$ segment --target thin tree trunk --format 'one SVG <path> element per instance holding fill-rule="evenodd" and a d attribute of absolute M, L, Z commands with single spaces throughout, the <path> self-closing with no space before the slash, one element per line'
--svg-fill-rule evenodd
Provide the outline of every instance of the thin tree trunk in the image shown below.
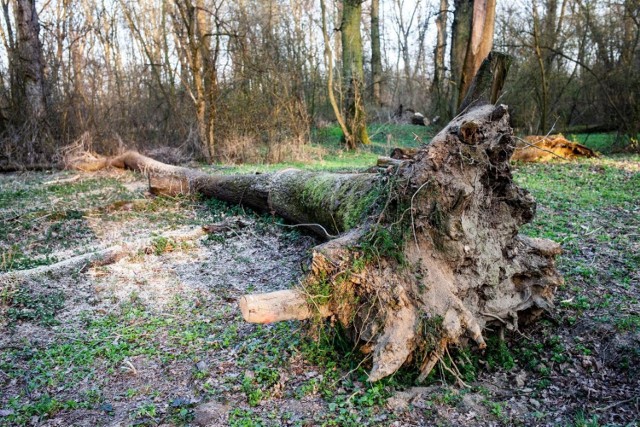
<path fill-rule="evenodd" d="M 448 0 L 440 0 L 440 6 L 437 19 L 436 17 L 437 39 L 434 51 L 434 85 L 438 85 L 445 80 L 444 79 L 445 64 L 444 64 L 447 36 L 447 24 Z"/>
<path fill-rule="evenodd" d="M 202 63 L 202 68 L 205 102 L 205 138 L 202 142 L 206 160 L 212 162 L 215 158 L 215 132 L 216 104 L 218 92 L 216 63 L 217 57 L 217 46 L 215 53 L 211 48 L 211 39 L 213 31 L 211 23 L 210 12 L 206 9 L 204 0 L 196 0 L 196 13 L 198 46 L 200 51 L 200 56 Z"/>
<path fill-rule="evenodd" d="M 345 135 L 345 143 L 348 149 L 355 149 L 360 144 L 370 144 L 366 126 L 366 117 L 363 93 L 364 80 L 363 59 L 363 49 L 360 29 L 361 11 L 362 0 L 343 0 L 343 11 L 341 30 L 342 38 L 343 80 L 345 87 L 344 110 L 346 118 L 346 125 L 349 130 L 349 135 Z"/>
<path fill-rule="evenodd" d="M 434 50 L 434 76 L 432 90 L 436 97 L 436 106 L 435 110 L 439 115 L 445 111 L 442 107 L 443 101 L 445 101 L 447 92 L 444 84 L 445 80 L 445 57 L 447 38 L 448 0 L 440 0 L 440 6 L 436 20 L 437 38 Z"/>
<path fill-rule="evenodd" d="M 540 112 L 539 130 L 542 134 L 547 132 L 547 118 L 548 106 L 549 84 L 547 78 L 547 66 L 541 47 L 540 20 L 537 9 L 537 2 L 533 0 L 532 3 L 533 31 L 534 49 L 538 65 L 540 76 L 540 89 L 541 93 Z"/>
<path fill-rule="evenodd" d="M 204 0 L 196 0 L 194 5 L 191 0 L 174 0 L 179 16 L 174 19 L 177 33 L 187 33 L 182 37 L 176 36 L 176 40 L 183 44 L 182 49 L 188 60 L 182 62 L 183 67 L 189 71 L 193 87 L 191 95 L 195 105 L 197 133 L 199 138 L 201 155 L 209 164 L 215 160 L 215 127 L 217 91 L 217 80 L 216 59 L 217 50 L 211 51 L 210 40 L 212 33 L 209 11 L 205 9 Z"/>
<path fill-rule="evenodd" d="M 382 63 L 380 37 L 379 0 L 372 0 L 371 7 L 371 59 L 372 81 L 372 98 L 375 105 L 380 107 L 381 103 L 382 68 Z"/>
<path fill-rule="evenodd" d="M 324 38 L 324 53 L 325 63 L 327 70 L 327 87 L 329 100 L 335 116 L 346 140 L 351 140 L 350 130 L 347 126 L 343 115 L 335 98 L 333 83 L 333 54 L 331 50 L 331 45 L 326 23 L 326 8 L 324 0 L 320 0 L 323 38 Z"/>

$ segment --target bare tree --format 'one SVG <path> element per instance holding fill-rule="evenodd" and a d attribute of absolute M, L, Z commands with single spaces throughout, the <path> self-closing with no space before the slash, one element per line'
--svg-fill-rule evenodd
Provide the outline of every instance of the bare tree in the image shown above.
<path fill-rule="evenodd" d="M 409 104 L 413 109 L 414 103 L 414 96 L 415 92 L 413 87 L 414 71 L 410 50 L 411 45 L 414 41 L 411 36 L 413 31 L 414 23 L 418 20 L 417 15 L 421 4 L 420 0 L 416 1 L 410 10 L 409 17 L 405 16 L 406 5 L 404 0 L 395 0 L 394 5 L 394 18 L 396 26 L 395 29 L 398 40 L 398 45 L 403 64 L 404 78 L 406 86 L 406 98 L 405 102 Z M 417 57 L 421 56 L 420 50 L 421 46 L 420 35 L 418 38 L 418 52 Z M 416 58 L 415 69 L 420 62 L 420 59 Z"/>
<path fill-rule="evenodd" d="M 174 17 L 174 25 L 182 53 L 186 58 L 188 63 L 186 67 L 190 73 L 193 90 L 191 94 L 196 110 L 197 125 L 201 154 L 207 162 L 212 162 L 215 158 L 215 122 L 217 106 L 218 87 L 217 76 L 217 61 L 219 50 L 219 40 L 212 26 L 212 17 L 216 17 L 216 11 L 220 9 L 224 0 L 214 5 L 215 10 L 209 10 L 205 8 L 204 0 L 175 0 L 177 13 Z M 214 42 L 212 47 L 212 38 Z"/>
<path fill-rule="evenodd" d="M 324 40 L 324 51 L 325 65 L 327 69 L 327 87 L 329 100 L 335 116 L 346 140 L 351 140 L 350 129 L 347 127 L 345 119 L 335 97 L 333 85 L 333 56 L 330 39 L 327 28 L 326 19 L 326 6 L 324 0 L 320 0 L 321 10 L 322 29 Z"/>

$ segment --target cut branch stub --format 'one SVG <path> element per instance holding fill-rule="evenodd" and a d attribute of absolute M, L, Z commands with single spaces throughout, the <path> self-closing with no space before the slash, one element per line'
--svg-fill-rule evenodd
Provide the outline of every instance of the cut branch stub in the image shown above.
<path fill-rule="evenodd" d="M 325 305 L 317 305 L 310 308 L 309 301 L 306 295 L 298 290 L 282 290 L 265 294 L 247 295 L 240 298 L 239 305 L 242 314 L 245 321 L 253 323 L 269 323 L 288 320 L 303 320 L 311 318 L 316 313 L 323 317 L 327 317 L 331 315 L 328 309 Z"/>
<path fill-rule="evenodd" d="M 390 162 L 384 173 L 336 174 L 287 170 L 271 174 L 211 176 L 200 172 L 160 164 L 137 154 L 108 162 L 151 173 L 179 177 L 180 188 L 280 215 L 289 221 L 304 224 L 324 238 L 334 238 L 314 249 L 311 270 L 296 289 L 273 294 L 244 296 L 241 301 L 241 310 L 247 321 L 261 322 L 335 316 L 365 353 L 372 353 L 370 380 L 374 381 L 391 374 L 410 361 L 423 379 L 443 356 L 450 344 L 464 346 L 471 342 L 480 349 L 486 345 L 483 332 L 489 322 L 517 329 L 519 322 L 532 320 L 553 306 L 553 294 L 562 281 L 554 265 L 554 258 L 561 249 L 554 242 L 518 235 L 518 229 L 535 215 L 535 202 L 528 192 L 516 186 L 512 179 L 509 160 L 515 146 L 505 106 L 486 105 L 471 110 L 456 118 L 427 145 L 410 158 L 396 164 Z"/>

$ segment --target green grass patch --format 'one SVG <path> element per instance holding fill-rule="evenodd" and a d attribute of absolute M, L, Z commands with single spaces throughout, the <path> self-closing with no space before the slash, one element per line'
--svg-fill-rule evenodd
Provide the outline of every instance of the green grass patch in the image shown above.
<path fill-rule="evenodd" d="M 638 140 L 640 140 L 640 134 L 634 140 L 627 135 L 611 132 L 609 133 L 587 133 L 569 134 L 565 136 L 571 141 L 579 143 L 586 146 L 591 149 L 604 154 L 610 154 L 624 150 L 630 147 L 634 147 L 638 148 Z"/>
<path fill-rule="evenodd" d="M 28 321 L 38 323 L 45 326 L 49 326 L 57 324 L 55 317 L 56 313 L 64 307 L 65 297 L 63 292 L 59 291 L 55 291 L 47 293 L 35 293 L 23 288 L 11 292 L 7 290 L 7 294 L 3 299 L 7 308 L 6 313 L 7 323 L 12 326 L 21 321 Z"/>

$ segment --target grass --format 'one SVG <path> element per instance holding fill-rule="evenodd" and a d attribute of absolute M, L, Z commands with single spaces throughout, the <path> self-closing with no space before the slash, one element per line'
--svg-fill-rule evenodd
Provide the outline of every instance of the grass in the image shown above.
<path fill-rule="evenodd" d="M 103 317 L 86 316 L 82 329 L 62 329 L 58 339 L 41 348 L 28 346 L 22 349 L 5 352 L 0 357 L 0 369 L 10 378 L 20 379 L 27 375 L 26 394 L 13 397 L 8 406 L 15 412 L 2 421 L 19 424 L 29 419 L 33 412 L 31 400 L 28 394 L 45 390 L 49 393 L 68 394 L 86 380 L 99 383 L 96 389 L 99 393 L 101 370 L 111 375 L 136 369 L 128 361 L 137 356 L 151 357 L 163 364 L 170 365 L 186 360 L 194 360 L 202 353 L 214 348 L 227 347 L 234 341 L 228 341 L 229 331 L 214 322 L 227 315 L 227 306 L 217 310 L 208 307 L 196 308 L 189 302 L 178 299 L 161 314 L 139 304 L 134 298 L 131 302 L 122 304 L 117 312 Z M 42 415 L 51 416 L 61 409 L 60 404 L 53 404 L 49 398 L 47 406 L 36 403 Z M 76 400 L 77 405 L 87 408 L 94 408 L 105 402 L 88 397 Z M 152 416 L 152 406 L 145 406 L 134 417 Z M 123 395 L 130 400 L 138 394 L 137 390 L 129 389 Z M 198 320 L 205 317 L 212 320 L 206 323 Z"/>
<path fill-rule="evenodd" d="M 360 171 L 375 165 L 378 156 L 388 156 L 394 147 L 416 147 L 429 142 L 436 132 L 435 128 L 409 125 L 383 124 L 382 125 L 369 125 L 369 131 L 372 143 L 367 146 L 361 146 L 355 151 L 346 151 L 341 143 L 341 132 L 338 126 L 330 126 L 313 130 L 311 138 L 311 144 L 321 148 L 325 153 L 321 159 L 303 162 L 293 162 L 269 164 L 236 165 L 232 166 L 218 165 L 211 168 L 217 172 L 225 173 L 245 173 L 268 172 L 289 167 L 317 171 Z"/>
<path fill-rule="evenodd" d="M 631 140 L 628 136 L 615 133 L 584 133 L 582 134 L 571 134 L 567 135 L 567 139 L 584 145 L 591 149 L 604 154 L 610 154 L 621 151 L 627 147 L 632 146 L 638 147 L 638 140 L 640 139 L 640 135 L 633 140 Z"/>
<path fill-rule="evenodd" d="M 187 289 L 181 281 L 166 282 L 177 288 L 171 300 L 163 306 L 142 297 L 154 281 L 131 276 L 138 290 L 123 297 L 108 288 L 119 277 L 116 270 L 94 269 L 90 281 L 77 271 L 69 279 L 49 275 L 39 282 L 18 281 L 0 285 L 0 321 L 12 343 L 0 352 L 0 425 L 23 425 L 30 422 L 65 421 L 91 413 L 96 424 L 112 423 L 147 425 L 165 424 L 190 425 L 198 402 L 215 401 L 225 405 L 229 426 L 321 425 L 338 426 L 408 424 L 431 425 L 457 425 L 467 411 L 468 396 L 481 396 L 478 420 L 500 424 L 544 424 L 587 425 L 607 424 L 607 414 L 595 409 L 627 398 L 606 394 L 596 402 L 578 394 L 583 380 L 607 390 L 623 390 L 640 360 L 637 337 L 640 323 L 638 295 L 640 260 L 638 243 L 640 186 L 639 155 L 618 155 L 569 163 L 518 165 L 514 172 L 515 180 L 538 200 L 538 215 L 522 232 L 562 242 L 565 253 L 557 260 L 567 282 L 558 292 L 557 313 L 500 341 L 498 334 L 487 337 L 488 347 L 485 353 L 469 350 L 452 351 L 452 358 L 470 390 L 447 386 L 455 381 L 443 370 L 434 370 L 426 385 L 434 387 L 405 413 L 389 410 L 390 397 L 417 384 L 411 368 L 372 385 L 366 381 L 369 360 L 356 351 L 340 329 L 328 325 L 315 337 L 307 335 L 303 323 L 287 322 L 264 326 L 245 324 L 235 311 L 235 301 L 243 292 L 260 288 L 264 283 L 236 283 L 218 264 L 219 253 L 232 253 L 244 281 L 252 277 L 261 245 L 271 244 L 265 237 L 276 234 L 284 248 L 308 237 L 298 231 L 280 228 L 278 219 L 216 201 L 187 198 L 148 198 L 131 184 L 140 180 L 133 174 L 81 178 L 68 184 L 47 184 L 54 176 L 30 173 L 15 182 L 0 178 L 0 217 L 6 226 L 0 227 L 1 269 L 5 271 L 33 268 L 85 250 L 99 239 L 114 243 L 142 233 L 153 238 L 150 250 L 130 260 L 149 270 L 158 269 L 156 281 L 171 275 L 173 269 L 194 270 L 210 288 Z M 314 170 L 363 170 L 394 146 L 420 145 L 416 129 L 427 139 L 431 129 L 386 125 L 370 129 L 373 144 L 354 153 L 341 151 L 335 126 L 315 131 L 313 139 L 328 151 L 323 160 L 312 164 L 252 165 L 224 168 L 225 173 L 264 171 L 293 166 Z M 213 236 L 200 248 L 177 252 L 181 244 L 162 236 L 163 230 L 222 221 L 231 216 L 242 216 L 252 224 L 245 229 Z M 382 231 L 372 234 L 372 250 L 395 254 L 398 237 Z M 108 287 L 94 303 L 58 286 L 66 280 L 97 295 L 97 286 Z M 568 412 L 544 405 L 534 410 L 528 400 L 563 402 Z M 507 393 L 524 371 L 528 393 Z M 234 247 L 241 233 L 253 239 L 251 247 Z M 591 137 L 586 144 L 611 144 L 610 140 Z M 511 397 L 531 411 L 519 414 Z M 293 401 L 312 408 L 302 416 Z M 193 261 L 197 256 L 212 258 L 210 265 Z M 572 386 L 576 391 L 576 399 L 561 393 Z M 75 177 L 65 173 L 54 179 Z"/>

